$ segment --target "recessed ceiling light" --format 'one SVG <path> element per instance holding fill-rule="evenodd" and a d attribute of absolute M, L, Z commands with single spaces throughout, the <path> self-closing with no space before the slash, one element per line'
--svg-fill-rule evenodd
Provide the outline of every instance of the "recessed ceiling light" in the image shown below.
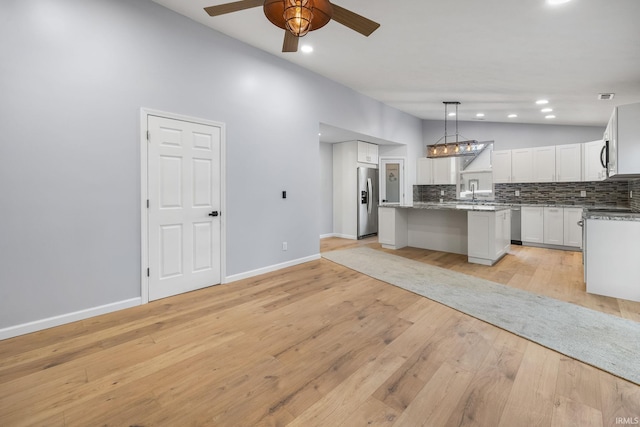
<path fill-rule="evenodd" d="M 313 47 L 310 45 L 304 44 L 306 45 L 302 45 L 300 49 L 303 53 L 309 53 L 313 52 Z"/>
<path fill-rule="evenodd" d="M 541 100 L 537 100 L 536 103 L 538 105 L 544 105 L 549 103 L 549 101 L 545 99 L 539 99 Z"/>
<path fill-rule="evenodd" d="M 558 5 L 566 3 L 572 0 L 547 0 L 547 4 L 552 5 Z"/>
<path fill-rule="evenodd" d="M 516 114 L 510 114 L 509 113 L 508 118 L 516 118 L 519 116 Z"/>
<path fill-rule="evenodd" d="M 541 109 L 541 112 L 544 113 L 548 113 L 553 111 L 553 109 L 551 108 L 545 108 Z"/>
<path fill-rule="evenodd" d="M 615 94 L 613 93 L 601 93 L 598 95 L 598 99 L 601 100 L 610 100 L 614 98 Z"/>
<path fill-rule="evenodd" d="M 485 116 L 485 114 L 483 113 L 478 113 L 477 112 L 476 117 L 481 118 Z"/>
<path fill-rule="evenodd" d="M 554 115 L 547 115 L 546 114 L 545 119 L 553 119 L 557 117 Z"/>

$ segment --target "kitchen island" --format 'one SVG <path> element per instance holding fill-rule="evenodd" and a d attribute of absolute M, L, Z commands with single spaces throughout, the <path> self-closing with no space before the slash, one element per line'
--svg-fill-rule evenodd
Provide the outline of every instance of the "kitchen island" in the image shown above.
<path fill-rule="evenodd" d="M 473 204 L 469 203 L 416 203 L 410 206 L 396 205 L 383 205 L 379 207 L 379 241 L 384 249 L 397 249 L 407 246 L 466 255 L 468 256 L 468 262 L 486 265 L 492 265 L 507 253 L 510 243 L 511 216 L 509 206 Z"/>
<path fill-rule="evenodd" d="M 584 244 L 584 273 L 587 292 L 600 295 L 640 302 L 640 247 L 640 212 L 630 212 L 593 210 L 585 209 L 583 215 L 585 239 Z"/>

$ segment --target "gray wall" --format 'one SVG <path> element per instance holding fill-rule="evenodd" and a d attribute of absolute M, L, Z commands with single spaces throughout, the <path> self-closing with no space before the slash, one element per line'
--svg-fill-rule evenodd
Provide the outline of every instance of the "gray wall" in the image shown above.
<path fill-rule="evenodd" d="M 2 196 L 0 237 L 0 329 L 140 296 L 140 198 L 139 114 L 142 106 L 226 123 L 227 129 L 227 266 L 228 276 L 317 254 L 322 230 L 318 192 L 320 185 L 318 129 L 319 121 L 380 138 L 419 147 L 422 139 L 421 121 L 285 61 L 227 37 L 146 0 L 58 0 L 54 2 L 27 0 L 3 0 L 0 4 L 0 59 L 0 130 L 0 192 Z M 314 100 L 308 104 L 287 105 L 286 100 L 293 89 L 300 99 Z M 281 251 L 281 241 L 288 241 L 288 252 Z M 279 194 L 287 189 L 288 198 L 284 201 Z"/>
<path fill-rule="evenodd" d="M 606 126 L 604 122 L 602 127 L 594 126 L 541 125 L 537 124 L 521 124 L 499 123 L 479 121 L 475 122 L 459 121 L 458 127 L 459 134 L 469 139 L 475 139 L 480 141 L 489 140 L 495 140 L 494 150 L 513 149 L 586 142 L 601 139 Z M 424 120 L 423 125 L 423 148 L 421 156 L 424 156 L 424 147 L 436 143 L 444 134 L 444 121 Z M 455 120 L 447 120 L 448 134 L 455 134 Z"/>

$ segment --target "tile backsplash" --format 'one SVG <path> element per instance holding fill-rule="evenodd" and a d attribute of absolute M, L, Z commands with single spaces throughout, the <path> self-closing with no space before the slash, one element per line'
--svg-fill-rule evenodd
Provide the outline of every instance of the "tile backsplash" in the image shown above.
<path fill-rule="evenodd" d="M 438 202 L 441 198 L 445 201 L 452 201 L 456 200 L 456 185 L 413 185 L 413 198 L 414 202 Z M 444 195 L 440 195 L 442 191 L 444 191 Z"/>
<path fill-rule="evenodd" d="M 633 197 L 630 200 L 630 206 L 633 211 L 640 212 L 640 179 L 629 182 L 629 190 L 633 193 Z"/>
<path fill-rule="evenodd" d="M 506 203 L 522 203 L 526 204 L 547 203 L 569 205 L 590 205 L 628 207 L 629 203 L 628 191 L 629 185 L 627 181 L 596 181 L 590 182 L 544 183 L 508 184 L 495 184 L 495 200 Z M 516 189 L 520 191 L 520 197 L 515 196 Z M 581 191 L 586 192 L 585 197 L 581 196 Z"/>
<path fill-rule="evenodd" d="M 545 183 L 495 184 L 495 202 L 521 204 L 539 204 L 588 205 L 627 207 L 640 211 L 640 180 L 630 181 L 605 181 L 583 182 Z M 456 185 L 415 185 L 413 192 L 415 202 L 438 202 L 441 197 L 445 201 L 456 201 Z M 633 191 L 634 198 L 629 199 L 629 190 Z M 516 189 L 520 192 L 520 196 L 515 196 Z M 585 191 L 586 195 L 582 198 L 581 191 Z M 440 191 L 444 191 L 444 196 L 440 195 Z"/>

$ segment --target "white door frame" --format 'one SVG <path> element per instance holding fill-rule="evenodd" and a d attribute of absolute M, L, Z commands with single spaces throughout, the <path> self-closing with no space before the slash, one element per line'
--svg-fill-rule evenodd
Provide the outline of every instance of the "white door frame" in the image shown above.
<path fill-rule="evenodd" d="M 148 115 L 218 127 L 221 129 L 220 153 L 220 228 L 220 275 L 221 283 L 226 283 L 226 166 L 226 132 L 224 123 L 146 108 L 141 108 L 140 119 L 140 146 L 141 176 L 141 196 L 140 200 L 141 218 L 141 300 L 143 305 L 149 302 L 149 279 L 148 275 L 149 259 L 149 245 L 148 212 L 147 206 L 148 194 Z"/>

